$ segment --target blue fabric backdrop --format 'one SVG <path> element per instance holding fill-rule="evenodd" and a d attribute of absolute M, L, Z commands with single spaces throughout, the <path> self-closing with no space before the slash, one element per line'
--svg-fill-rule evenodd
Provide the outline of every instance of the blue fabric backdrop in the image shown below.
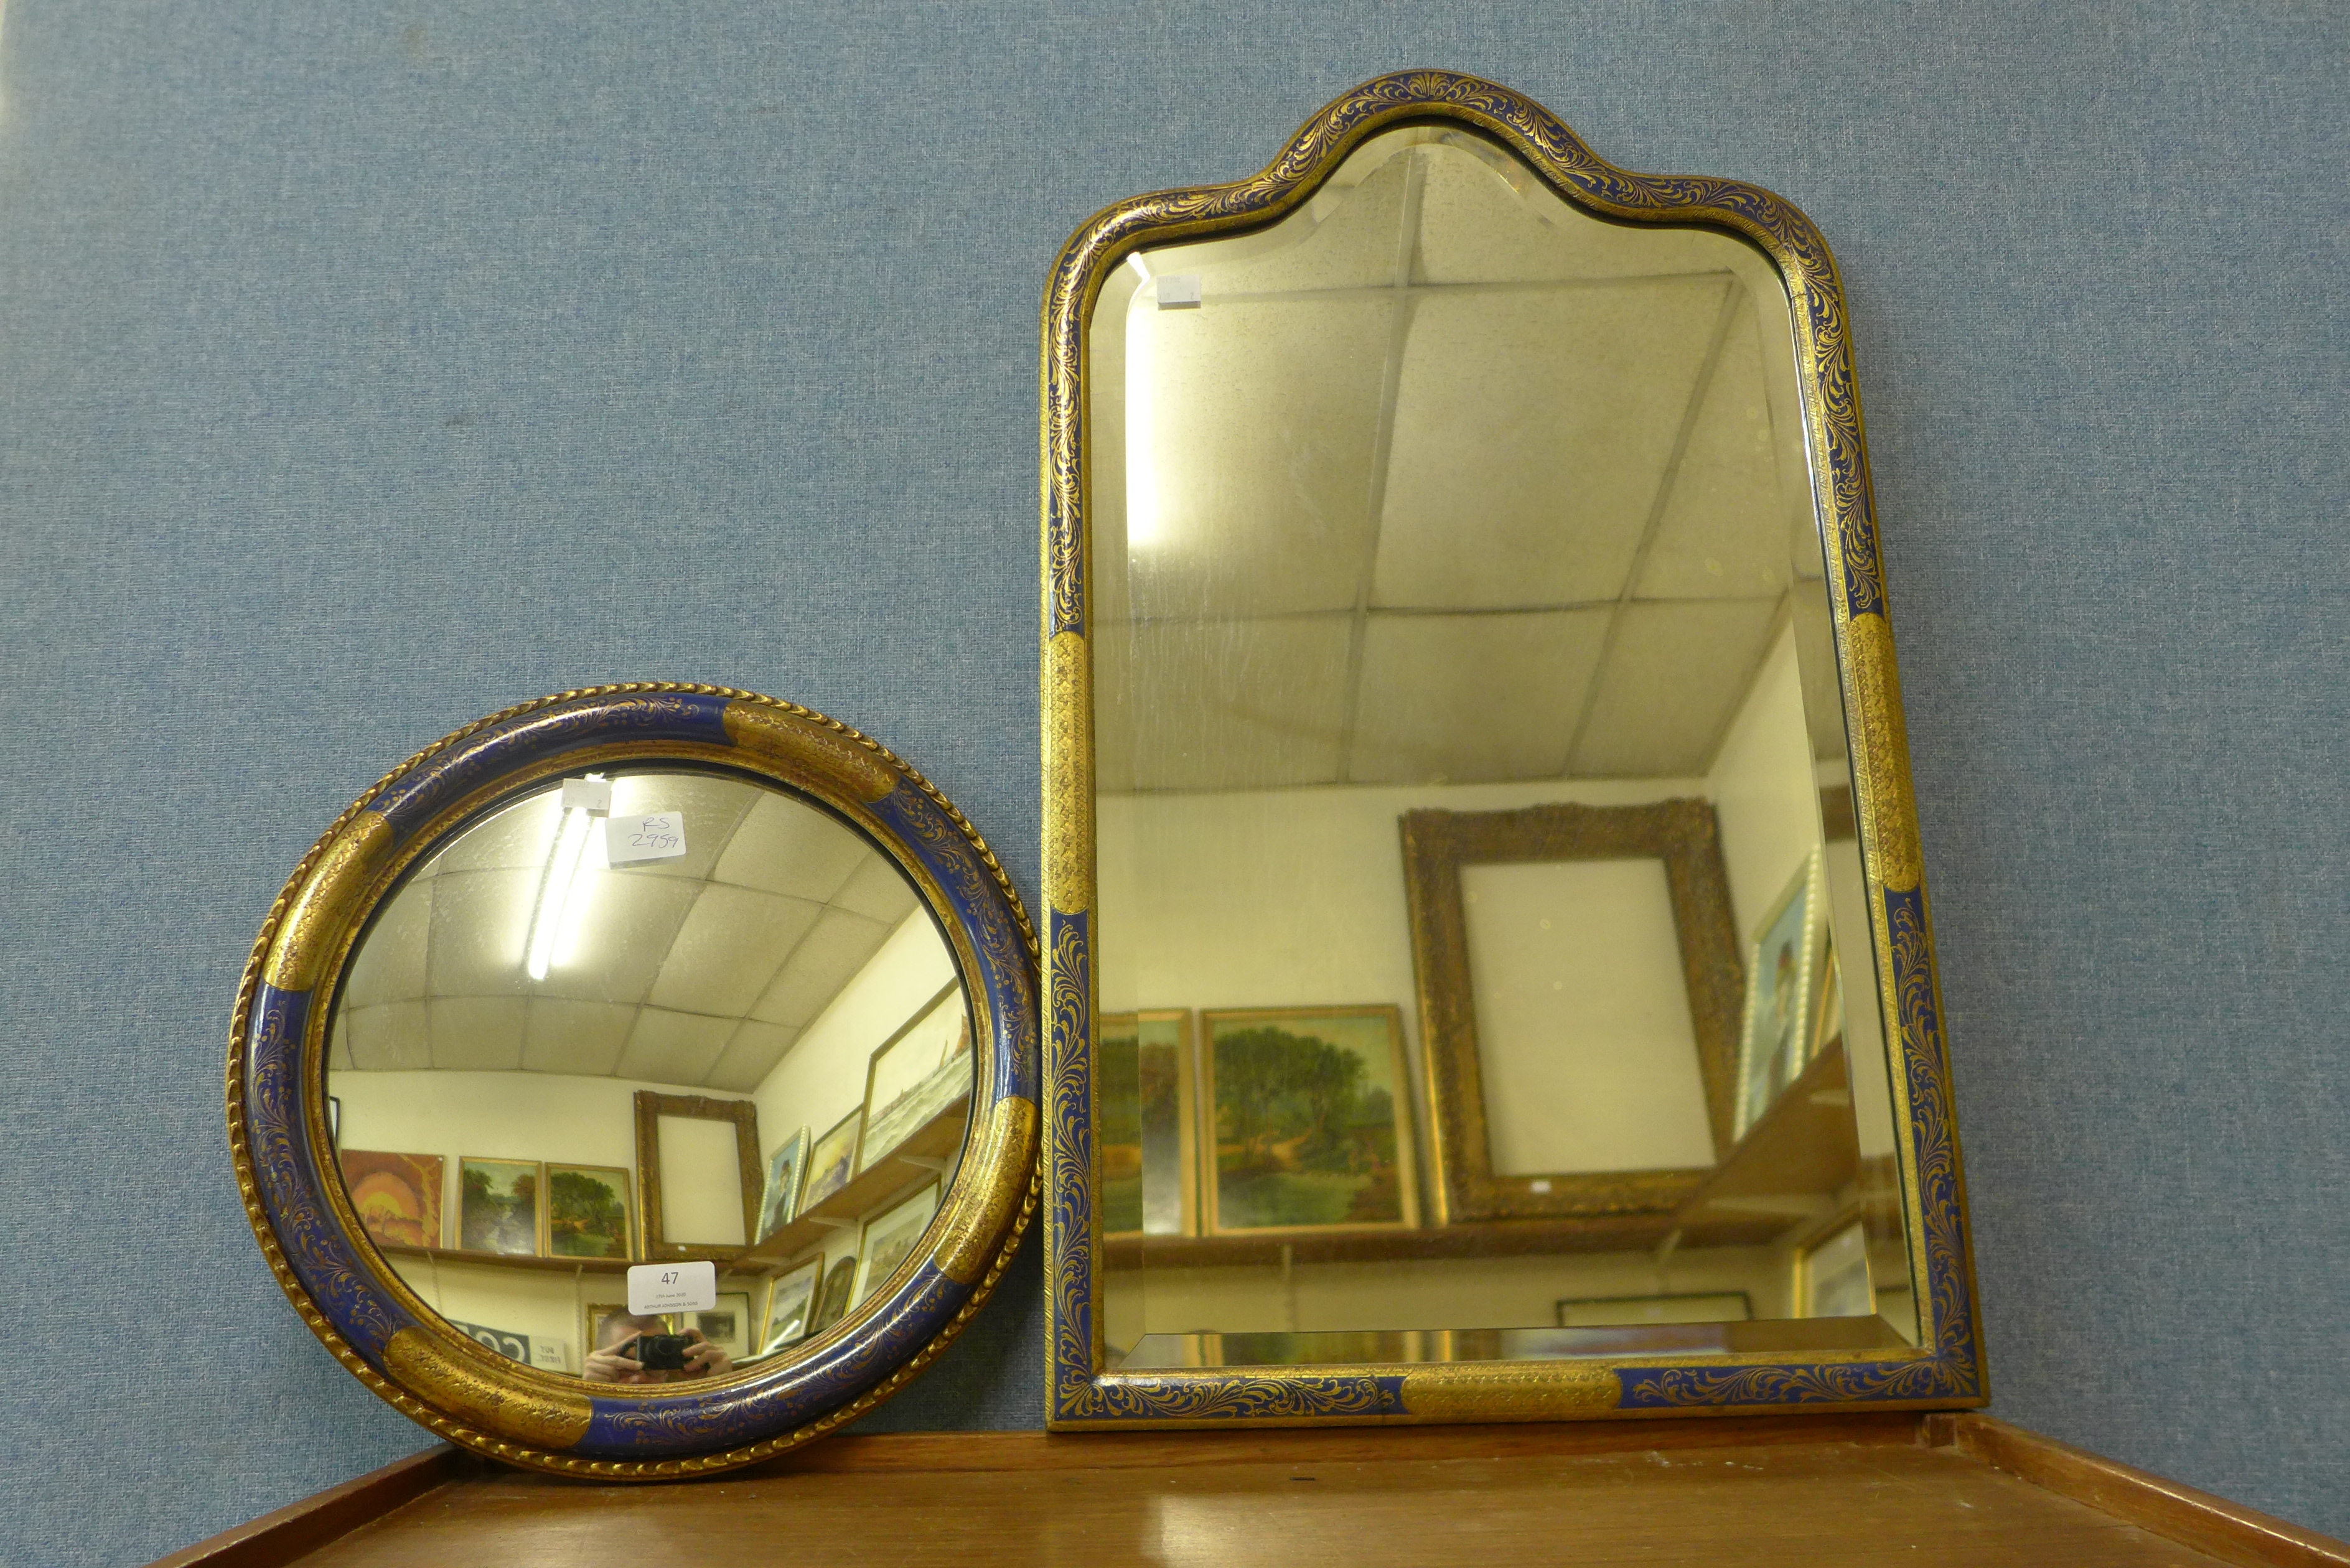
<path fill-rule="evenodd" d="M 2350 1532 L 2345 1037 L 2324 966 L 2350 946 L 2345 521 L 2350 511 L 2350 11 L 2305 4 L 1601 4 L 1100 5 L 875 0 L 853 8 L 392 0 L 379 7 L 16 0 L 0 37 L 0 845 L 5 1270 L 0 1405 L 16 1460 L 0 1558 L 24 1563 L 134 1563 L 421 1447 L 425 1436 L 340 1372 L 284 1305 L 245 1231 L 225 1159 L 219 1093 L 226 1015 L 248 940 L 294 859 L 353 795 L 415 746 L 509 701 L 608 678 L 707 679 L 790 696 L 868 729 L 931 774 L 1035 888 L 1035 317 L 1046 264 L 1089 212 L 1128 192 L 1250 172 L 1320 103 L 1361 78 L 1409 63 L 1479 70 L 1538 97 L 1621 163 L 1762 182 L 1803 204 L 1838 246 L 1852 296 L 1939 931 L 1999 1413 L 2334 1532 Z M 895 1427 L 1035 1425 L 1042 1414 L 1039 1284 L 1033 1252 L 965 1342 L 879 1420 Z"/>

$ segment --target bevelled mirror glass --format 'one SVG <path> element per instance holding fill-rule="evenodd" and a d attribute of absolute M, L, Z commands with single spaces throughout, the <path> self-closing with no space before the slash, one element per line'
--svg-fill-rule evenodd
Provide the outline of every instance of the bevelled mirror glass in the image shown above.
<path fill-rule="evenodd" d="M 1035 1179 L 1036 1021 L 1033 941 L 1014 890 L 984 843 L 922 777 L 868 739 L 805 709 L 722 688 L 648 683 L 558 694 L 472 724 L 406 763 L 343 815 L 298 868 L 258 939 L 237 1011 L 229 1089 L 230 1134 L 255 1233 L 289 1297 L 343 1363 L 397 1407 L 451 1440 L 539 1469 L 625 1480 L 698 1474 L 753 1462 L 816 1438 L 887 1398 L 951 1339 L 993 1289 L 1023 1231 Z"/>
<path fill-rule="evenodd" d="M 1981 1397 L 1929 967 L 1904 1031 L 1887 1019 L 1930 964 L 1866 494 L 1834 472 L 1841 418 L 1858 448 L 1832 267 L 1799 213 L 1749 188 L 1620 175 L 1524 99 L 1474 79 L 1426 73 L 1374 82 L 1329 109 L 1256 182 L 1113 207 L 1071 243 L 1048 300 L 1048 858 L 1055 915 L 1046 964 L 1058 1026 L 1085 987 L 1085 1023 L 1053 1036 L 1047 1076 L 1090 1082 L 1084 1126 L 1055 1108 L 1055 1419 L 1465 1418 L 1819 1400 L 1970 1403 Z"/>

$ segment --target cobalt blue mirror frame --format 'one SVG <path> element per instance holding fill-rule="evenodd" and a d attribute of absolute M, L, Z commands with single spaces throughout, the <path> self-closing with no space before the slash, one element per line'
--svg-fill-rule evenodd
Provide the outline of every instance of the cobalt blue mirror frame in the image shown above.
<path fill-rule="evenodd" d="M 664 1480 L 750 1464 L 814 1439 L 888 1398 L 940 1352 L 989 1296 L 1036 1209 L 1037 1021 L 1034 931 L 994 855 L 943 795 L 887 749 L 819 713 L 755 694 L 712 686 L 644 682 L 564 692 L 496 713 L 426 748 L 357 801 L 302 861 L 265 922 L 244 975 L 233 1024 L 227 1085 L 229 1140 L 250 1222 L 279 1283 L 311 1330 L 369 1388 L 437 1435 L 510 1463 L 557 1473 L 616 1480 Z M 625 1387 L 555 1375 L 492 1352 L 442 1318 L 400 1278 L 359 1221 L 338 1166 L 326 1096 L 329 1021 L 359 940 L 405 871 L 503 802 L 592 767 L 650 763 L 734 775 L 819 809 L 849 827 L 909 882 L 950 950 L 974 1043 L 967 1127 L 958 1155 L 929 1163 L 946 1175 L 932 1220 L 853 1308 L 791 1351 L 705 1383 Z"/>
<path fill-rule="evenodd" d="M 1367 81 L 1316 113 L 1262 173 L 1231 184 L 1145 194 L 1106 208 L 1074 234 L 1048 276 L 1043 311 L 1042 504 L 1045 1062 L 1047 1425 L 1054 1428 L 1519 1420 L 1977 1407 L 1988 1401 L 1964 1190 L 1902 710 L 1843 291 L 1835 264 L 1817 226 L 1782 197 L 1736 181 L 1641 175 L 1608 164 L 1541 105 L 1500 85 L 1458 73 L 1418 69 Z M 1201 1233 L 1105 1235 L 1104 1038 L 1188 997 L 1106 1000 L 1105 912 L 1140 924 L 1107 895 L 1109 818 L 1097 798 L 1146 794 L 1134 757 L 1113 758 L 1106 741 L 1143 655 L 1116 652 L 1114 597 L 1128 595 L 1118 485 L 1101 475 L 1127 472 L 1121 426 L 1103 420 L 1096 307 L 1131 273 L 1182 286 L 1156 296 L 1169 321 L 1201 322 L 1202 243 L 1307 222 L 1358 150 L 1412 130 L 1486 148 L 1578 215 L 1627 230 L 1701 229 L 1736 238 L 1760 258 L 1789 314 L 1804 533 L 1819 585 L 1825 691 L 1849 770 L 1840 840 L 1856 843 L 1852 971 L 1865 951 L 1876 960 L 1863 994 L 1881 1014 L 1892 1111 L 1890 1155 L 1917 1331 L 1883 1347 L 1758 1339 L 1738 1323 L 1715 1339 L 1559 1327 L 1560 1349 L 1459 1351 L 1450 1333 L 1392 1334 L 1357 1355 L 1297 1354 L 1141 1324 L 1175 1350 L 1139 1359 L 1105 1331 L 1111 1277 L 1162 1247 L 1181 1266 L 1232 1265 L 1249 1242 Z M 1427 1242 L 1503 1243 L 1508 1220 L 1448 1229 L 1439 1220 Z M 1404 1255 L 1396 1242 L 1349 1237 L 1364 1260 Z M 1256 1243 L 1289 1278 L 1291 1237 Z M 1497 419 L 1521 392 L 1503 379 L 1486 389 Z M 1213 1150 L 1211 1112 L 1197 1115 L 1199 1147 Z M 1269 1005 L 1201 995 L 1198 1008 Z M 1617 1217 L 1597 1214 L 1560 1223 L 1600 1227 Z M 1254 1340 L 1311 1339 L 1263 1331 Z"/>

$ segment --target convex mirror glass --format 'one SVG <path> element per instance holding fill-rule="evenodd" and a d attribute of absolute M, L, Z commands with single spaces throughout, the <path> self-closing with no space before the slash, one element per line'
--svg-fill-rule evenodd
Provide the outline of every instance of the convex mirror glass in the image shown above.
<path fill-rule="evenodd" d="M 342 816 L 298 868 L 258 939 L 237 1009 L 229 1089 L 230 1136 L 255 1233 L 290 1299 L 347 1367 L 399 1408 L 447 1438 L 535 1469 L 632 1480 L 709 1472 L 765 1458 L 825 1434 L 895 1392 L 953 1337 L 995 1285 L 1033 1209 L 1037 1028 L 1033 935 L 987 845 L 926 780 L 879 744 L 809 710 L 723 688 L 646 683 L 558 694 L 472 724 L 410 760 Z"/>

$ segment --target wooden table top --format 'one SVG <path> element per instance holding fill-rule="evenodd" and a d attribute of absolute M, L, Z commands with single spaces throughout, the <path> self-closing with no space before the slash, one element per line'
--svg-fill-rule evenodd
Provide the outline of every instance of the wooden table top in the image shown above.
<path fill-rule="evenodd" d="M 1914 1417 L 1819 1422 L 1664 1422 L 1581 1427 L 1097 1437 L 986 1434 L 836 1439 L 775 1466 L 702 1482 L 660 1486 L 597 1486 L 471 1466 L 394 1511 L 297 1559 L 312 1568 L 452 1568 L 654 1563 L 861 1564 L 1204 1565 L 1223 1568 L 1423 1565 L 1737 1563 L 1741 1568 L 2062 1564 L 2062 1568 L 2300 1561 L 2220 1542 L 2215 1557 L 1995 1467 L 1999 1456 L 1931 1430 Z"/>

